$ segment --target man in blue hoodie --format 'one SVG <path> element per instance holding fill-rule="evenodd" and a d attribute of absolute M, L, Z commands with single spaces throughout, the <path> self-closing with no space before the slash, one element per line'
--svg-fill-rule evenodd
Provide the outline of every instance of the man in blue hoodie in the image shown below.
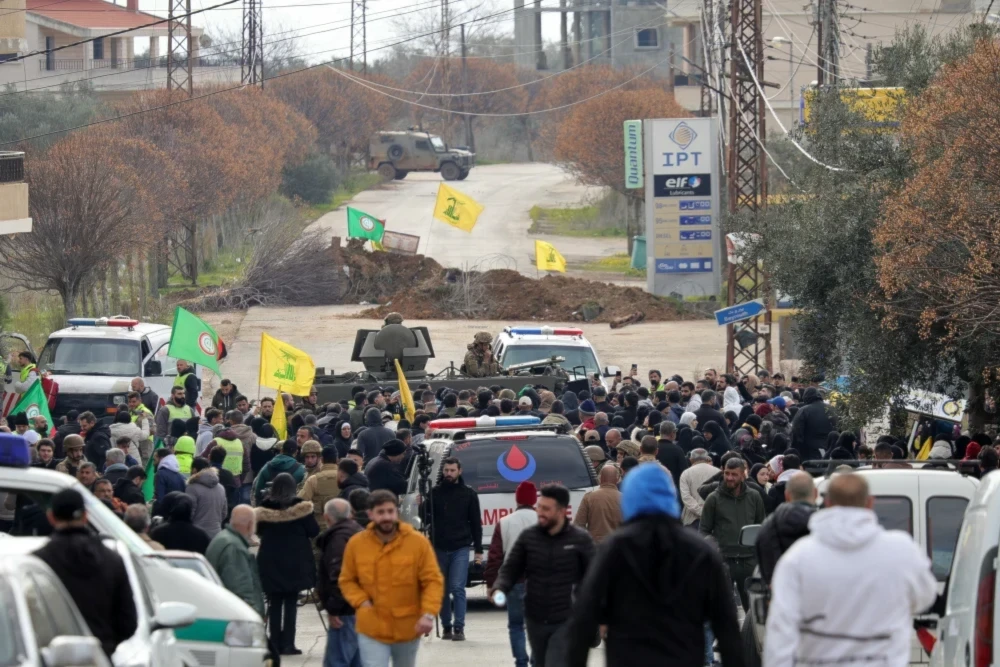
<path fill-rule="evenodd" d="M 567 624 L 564 662 L 567 667 L 585 667 L 591 641 L 600 626 L 606 626 L 606 664 L 610 667 L 669 664 L 674 667 L 702 667 L 705 661 L 704 626 L 707 621 L 718 640 L 723 665 L 737 667 L 744 665 L 735 607 L 732 600 L 731 584 L 721 557 L 714 547 L 681 524 L 679 498 L 670 475 L 657 463 L 643 463 L 631 471 L 622 484 L 623 526 L 602 543 L 576 595 L 573 614 Z"/>

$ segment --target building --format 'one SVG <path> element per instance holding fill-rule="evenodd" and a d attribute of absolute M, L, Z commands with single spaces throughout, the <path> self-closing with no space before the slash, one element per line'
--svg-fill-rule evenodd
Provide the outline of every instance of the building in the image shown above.
<path fill-rule="evenodd" d="M 165 51 L 168 28 L 166 22 L 150 26 L 164 17 L 138 11 L 138 0 L 128 0 L 125 6 L 98 0 L 0 0 L 0 86 L 13 85 L 20 90 L 57 90 L 62 84 L 87 81 L 99 93 L 164 87 L 166 83 L 166 58 Z M 194 83 L 239 81 L 239 47 L 228 57 L 201 57 L 199 45 L 203 30 L 193 26 L 191 56 L 194 60 Z M 43 53 L 3 64 L 3 57 L 19 56 L 65 46 L 84 40 L 92 41 L 53 52 Z M 149 50 L 140 55 L 136 53 L 136 41 Z M 131 28 L 127 34 L 113 37 L 107 35 Z"/>
<path fill-rule="evenodd" d="M 29 211 L 28 192 L 28 185 L 24 181 L 24 152 L 0 152 L 0 235 L 30 232 L 32 228 L 32 222 Z"/>

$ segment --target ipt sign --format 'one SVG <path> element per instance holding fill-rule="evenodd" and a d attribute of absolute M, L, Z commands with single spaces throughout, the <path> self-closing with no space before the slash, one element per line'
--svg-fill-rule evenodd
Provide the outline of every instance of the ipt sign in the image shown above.
<path fill-rule="evenodd" d="M 668 146 L 674 150 L 665 150 L 660 153 L 663 168 L 678 168 L 690 171 L 703 165 L 703 157 L 705 153 L 701 148 L 703 142 L 698 142 L 700 135 L 687 121 L 680 121 L 667 136 L 673 146 Z"/>

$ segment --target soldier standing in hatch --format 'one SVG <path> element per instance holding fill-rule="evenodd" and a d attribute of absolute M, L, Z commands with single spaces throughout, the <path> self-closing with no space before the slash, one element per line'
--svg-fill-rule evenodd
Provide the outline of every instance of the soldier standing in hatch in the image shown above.
<path fill-rule="evenodd" d="M 480 332 L 475 334 L 473 343 L 467 346 L 468 350 L 463 363 L 465 374 L 474 377 L 483 377 L 500 375 L 500 365 L 493 360 L 490 345 L 493 337 L 487 332 Z"/>
<path fill-rule="evenodd" d="M 384 319 L 384 325 L 389 325 L 394 324 L 401 325 L 403 321 L 403 317 L 400 313 L 396 312 L 390 312 Z"/>

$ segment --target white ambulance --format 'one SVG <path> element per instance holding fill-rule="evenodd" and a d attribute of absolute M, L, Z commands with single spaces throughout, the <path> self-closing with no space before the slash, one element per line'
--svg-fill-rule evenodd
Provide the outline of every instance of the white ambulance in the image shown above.
<path fill-rule="evenodd" d="M 430 421 L 424 443 L 432 462 L 428 483 L 434 485 L 440 481 L 441 460 L 453 456 L 461 461 L 463 482 L 477 492 L 482 516 L 484 558 L 495 528 L 500 519 L 515 511 L 515 488 L 523 481 L 532 481 L 539 489 L 546 484 L 558 483 L 570 490 L 571 502 L 568 511 L 570 518 L 586 492 L 596 489 L 599 485 L 596 474 L 579 441 L 555 426 L 540 426 L 538 417 L 513 416 L 445 419 Z M 420 472 L 415 458 L 411 468 L 407 493 L 401 498 L 401 517 L 416 527 L 420 527 L 419 511 L 422 500 L 420 493 Z M 470 566 L 468 586 L 483 582 L 483 567 Z"/>
<path fill-rule="evenodd" d="M 577 328 L 524 326 L 508 327 L 495 336 L 492 345 L 493 357 L 504 370 L 528 367 L 533 362 L 559 357 L 564 360 L 559 364 L 569 375 L 571 380 L 587 379 L 592 386 L 595 377 L 607 390 L 608 386 L 607 378 L 613 378 L 620 369 L 612 366 L 602 368 L 592 344 L 584 337 L 582 330 Z"/>

